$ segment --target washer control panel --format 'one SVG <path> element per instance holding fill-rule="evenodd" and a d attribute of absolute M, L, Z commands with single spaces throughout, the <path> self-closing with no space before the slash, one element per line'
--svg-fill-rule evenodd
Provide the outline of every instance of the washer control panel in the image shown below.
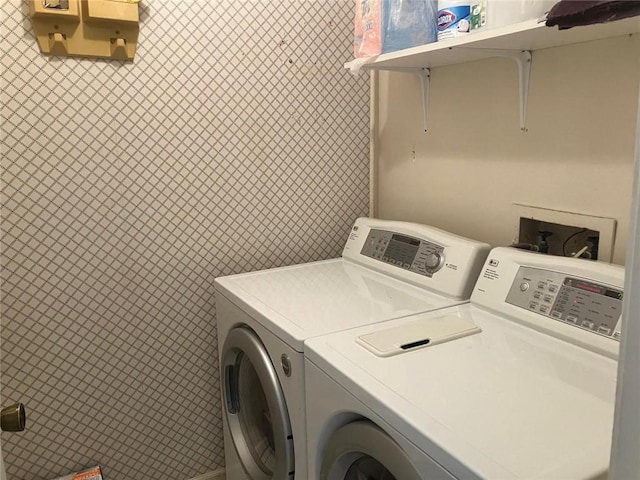
<path fill-rule="evenodd" d="M 445 262 L 444 247 L 440 245 L 407 235 L 380 229 L 371 229 L 361 250 L 360 254 L 374 259 L 430 278 L 436 272 L 441 269 Z"/>
<path fill-rule="evenodd" d="M 594 282 L 590 280 L 543 269 L 522 266 L 519 269 L 506 298 L 507 303 L 520 307 L 594 333 L 618 340 L 620 336 L 620 318 L 622 310 L 623 291 L 618 288 Z"/>

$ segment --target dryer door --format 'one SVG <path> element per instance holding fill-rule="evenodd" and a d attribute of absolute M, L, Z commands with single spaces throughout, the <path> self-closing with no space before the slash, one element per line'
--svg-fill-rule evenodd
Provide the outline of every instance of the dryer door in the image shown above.
<path fill-rule="evenodd" d="M 223 403 L 230 434 L 239 458 L 251 480 L 289 479 L 294 477 L 294 454 L 291 427 L 284 396 L 273 365 L 267 351 L 258 337 L 252 330 L 242 327 L 232 329 L 227 336 L 222 350 Z"/>
<path fill-rule="evenodd" d="M 423 480 L 406 454 L 395 441 L 382 430 L 370 422 L 358 421 L 340 427 L 329 440 L 326 448 L 321 471 L 321 480 L 358 480 L 362 479 L 381 480 Z"/>

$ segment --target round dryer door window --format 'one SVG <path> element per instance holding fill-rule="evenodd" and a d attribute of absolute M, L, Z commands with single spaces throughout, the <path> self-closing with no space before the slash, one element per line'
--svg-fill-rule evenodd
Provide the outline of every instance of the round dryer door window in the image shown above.
<path fill-rule="evenodd" d="M 294 455 L 289 418 L 284 396 L 268 353 L 256 334 L 248 328 L 235 328 L 229 332 L 224 344 L 222 355 L 223 398 L 229 431 L 239 458 L 251 480 L 286 479 L 294 473 Z"/>
<path fill-rule="evenodd" d="M 338 428 L 330 438 L 325 449 L 325 456 L 322 461 L 321 474 L 321 480 L 422 480 L 420 476 L 407 455 L 398 444 L 381 429 L 369 421 L 357 421 Z"/>
<path fill-rule="evenodd" d="M 367 455 L 363 455 L 352 463 L 346 474 L 345 480 L 367 480 L 371 479 L 380 480 L 400 480 L 393 476 L 386 467 L 377 460 Z"/>

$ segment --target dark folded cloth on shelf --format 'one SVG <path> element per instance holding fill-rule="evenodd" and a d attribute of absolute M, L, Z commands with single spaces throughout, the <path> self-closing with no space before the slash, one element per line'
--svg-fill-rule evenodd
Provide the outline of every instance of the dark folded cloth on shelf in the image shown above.
<path fill-rule="evenodd" d="M 588 25 L 598 23 L 603 23 L 630 17 L 640 15 L 640 0 L 561 0 L 554 5 L 547 15 L 546 26 L 553 26 L 557 25 L 559 29 L 567 29 L 576 26 Z"/>

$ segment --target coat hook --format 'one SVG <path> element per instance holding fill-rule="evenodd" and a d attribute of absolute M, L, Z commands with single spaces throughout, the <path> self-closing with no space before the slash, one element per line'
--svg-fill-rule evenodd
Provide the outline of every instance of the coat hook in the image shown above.
<path fill-rule="evenodd" d="M 115 59 L 126 60 L 129 58 L 127 54 L 126 41 L 124 38 L 111 38 L 111 56 Z"/>
<path fill-rule="evenodd" d="M 49 33 L 49 50 L 51 54 L 59 56 L 63 56 L 68 54 L 67 41 L 65 34 L 58 32 L 53 33 Z"/>

